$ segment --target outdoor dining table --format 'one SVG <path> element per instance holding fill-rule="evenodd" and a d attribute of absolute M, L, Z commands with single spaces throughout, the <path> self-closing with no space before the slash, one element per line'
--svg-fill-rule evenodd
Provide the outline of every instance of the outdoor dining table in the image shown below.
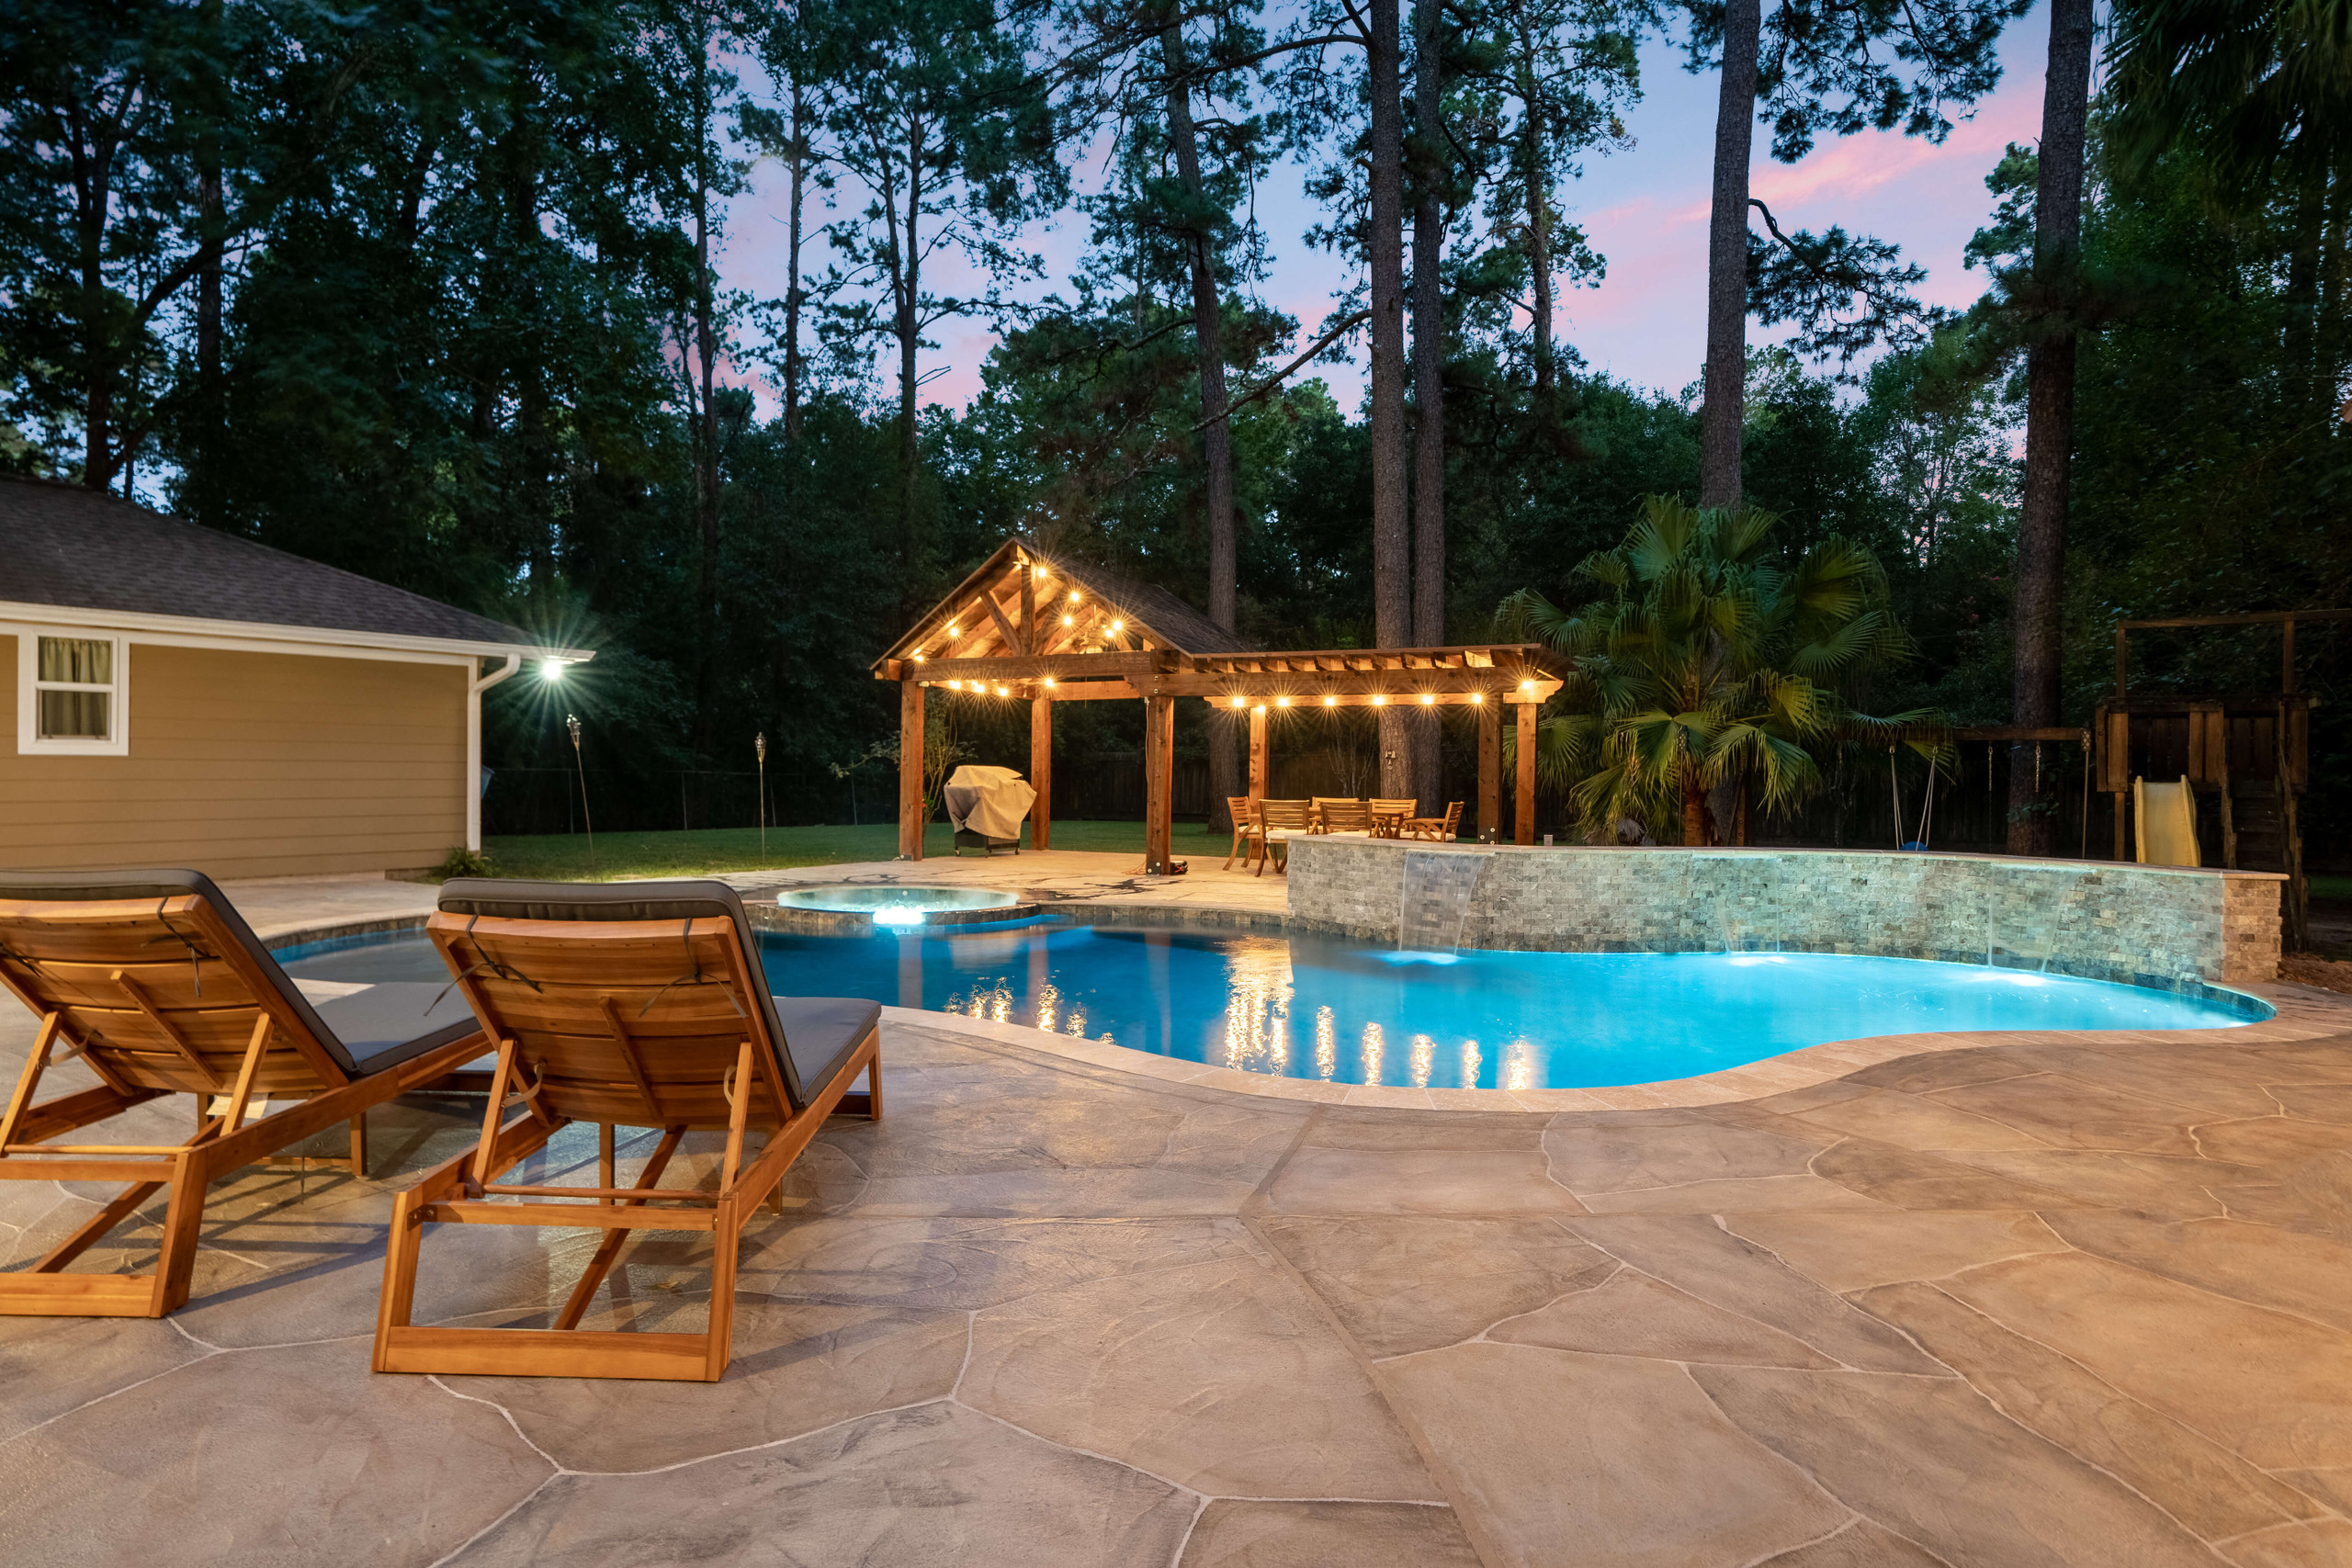
<path fill-rule="evenodd" d="M 1410 814 L 1408 810 L 1374 808 L 1370 814 L 1372 836 L 1376 839 L 1400 839 Z"/>

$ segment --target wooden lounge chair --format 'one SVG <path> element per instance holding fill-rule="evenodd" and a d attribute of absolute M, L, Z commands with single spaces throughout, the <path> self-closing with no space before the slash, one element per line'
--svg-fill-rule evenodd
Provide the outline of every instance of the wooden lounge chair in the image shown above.
<path fill-rule="evenodd" d="M 1248 855 L 1253 859 L 1261 841 L 1256 817 L 1256 799 L 1246 796 L 1227 797 L 1229 814 L 1233 826 L 1233 841 L 1223 869 L 1230 869 L 1234 860 Z"/>
<path fill-rule="evenodd" d="M 1457 801 L 1450 804 L 1443 817 L 1425 818 L 1409 818 L 1403 824 L 1402 836 L 1412 839 L 1452 842 L 1456 837 L 1464 803 Z"/>
<path fill-rule="evenodd" d="M 739 896 L 722 883 L 697 880 L 582 886 L 461 879 L 447 883 L 427 931 L 497 1050 L 492 1102 L 478 1146 L 431 1172 L 395 1205 L 373 1362 L 378 1372 L 447 1372 L 718 1381 L 729 1366 L 739 1233 L 829 1116 L 839 1110 L 881 1118 L 877 1005 L 870 1000 L 770 997 Z M 422 1327 L 410 1324 L 424 1227 L 434 1222 L 592 1229 L 606 1232 L 551 1329 Z M 580 1330 L 576 1325 L 634 1228 L 710 1233 L 714 1246 L 708 1322 L 703 1334 Z M 598 1124 L 598 1176 L 595 1187 L 501 1184 L 498 1179 L 576 1119 Z M 724 1131 L 725 1151 L 716 1191 L 656 1187 L 686 1132 Z M 634 1187 L 615 1184 L 615 1125 L 662 1128 L 662 1137 Z M 766 1131 L 763 1146 L 746 1151 L 752 1129 Z M 861 1071 L 868 1092 L 844 1092 Z M 518 1103 L 523 1113 L 501 1126 L 505 1109 Z"/>
<path fill-rule="evenodd" d="M 1267 860 L 1274 860 L 1278 870 L 1286 874 L 1287 842 L 1291 838 L 1306 836 L 1309 831 L 1311 803 L 1308 799 L 1281 800 L 1267 799 L 1258 802 L 1258 815 L 1261 829 L 1261 851 L 1257 874 L 1262 875 Z"/>
<path fill-rule="evenodd" d="M 432 1083 L 486 1048 L 464 999 L 436 982 L 322 987 L 339 994 L 311 997 L 279 967 L 227 899 L 200 874 L 177 869 L 125 872 L 0 874 L 0 981 L 40 1018 L 38 1036 L 0 1122 L 0 1180 L 129 1182 L 121 1192 L 28 1270 L 0 1274 L 0 1314 L 162 1316 L 187 1302 L 209 1183 L 331 1127 L 350 1124 L 352 1172 L 364 1175 L 364 1112 L 402 1092 Z M 69 1273 L 65 1267 L 159 1191 L 169 1190 L 155 1271 L 146 1275 Z M 179 1145 L 58 1143 L 61 1135 L 175 1092 L 198 1096 L 197 1133 Z M 78 1055 L 98 1084 L 37 1104 L 34 1096 L 51 1069 Z M 247 1112 L 281 1100 L 292 1101 L 247 1123 Z"/>

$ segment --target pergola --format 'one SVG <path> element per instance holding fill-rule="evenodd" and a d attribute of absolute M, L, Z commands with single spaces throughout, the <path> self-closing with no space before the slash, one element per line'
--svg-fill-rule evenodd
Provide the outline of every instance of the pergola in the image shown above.
<path fill-rule="evenodd" d="M 1263 650 L 1233 649 L 1233 637 L 1172 594 L 1049 553 L 1023 536 L 1009 539 L 875 663 L 875 677 L 900 684 L 899 854 L 914 861 L 922 858 L 925 702 L 931 688 L 1031 704 L 1032 847 L 1050 847 L 1052 704 L 1069 701 L 1140 700 L 1145 706 L 1146 872 L 1163 873 L 1170 862 L 1175 703 L 1192 697 L 1249 716 L 1249 795 L 1267 794 L 1269 711 L 1396 705 L 1408 707 L 1470 706 L 1478 709 L 1478 830 L 1492 837 L 1499 825 L 1502 708 L 1515 713 L 1517 841 L 1533 841 L 1534 721 L 1540 705 L 1560 688 L 1566 666 L 1540 644 L 1487 644 L 1435 648 Z"/>

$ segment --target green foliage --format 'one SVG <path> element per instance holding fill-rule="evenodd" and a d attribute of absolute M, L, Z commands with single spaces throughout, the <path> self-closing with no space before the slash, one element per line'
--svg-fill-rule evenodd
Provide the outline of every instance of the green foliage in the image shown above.
<path fill-rule="evenodd" d="M 470 850 L 460 844 L 450 847 L 442 862 L 432 870 L 431 876 L 443 881 L 456 878 L 484 877 L 495 875 L 494 863 L 488 853 Z"/>
<path fill-rule="evenodd" d="M 1931 716 L 1914 713 L 1877 721 L 1854 713 L 1845 696 L 1868 671 L 1906 657 L 1910 646 L 1889 607 L 1883 571 L 1868 550 L 1833 535 L 1793 557 L 1773 547 L 1775 515 L 1751 508 L 1699 510 L 1670 497 L 1650 496 L 1621 545 L 1585 558 L 1577 570 L 1600 595 L 1574 612 L 1529 589 L 1510 597 L 1498 614 L 1498 636 L 1539 638 L 1567 658 L 1575 672 L 1560 696 L 1569 711 L 1539 724 L 1537 770 L 1544 782 L 1568 790 L 1589 840 L 1606 842 L 1627 818 L 1662 834 L 1678 818 L 1684 843 L 1718 841 L 1706 794 L 1727 782 L 1770 812 L 1790 813 L 1822 784 L 1815 748 L 1853 732 L 1894 734 Z"/>

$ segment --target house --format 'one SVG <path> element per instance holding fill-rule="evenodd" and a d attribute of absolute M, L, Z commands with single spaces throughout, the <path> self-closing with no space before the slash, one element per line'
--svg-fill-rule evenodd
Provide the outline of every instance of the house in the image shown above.
<path fill-rule="evenodd" d="M 0 867 L 186 865 L 225 878 L 399 870 L 434 866 L 457 844 L 480 849 L 481 694 L 536 660 L 584 660 L 588 651 L 544 648 L 527 633 L 380 582 L 144 508 L 100 491 L 43 480 L 0 479 Z"/>

